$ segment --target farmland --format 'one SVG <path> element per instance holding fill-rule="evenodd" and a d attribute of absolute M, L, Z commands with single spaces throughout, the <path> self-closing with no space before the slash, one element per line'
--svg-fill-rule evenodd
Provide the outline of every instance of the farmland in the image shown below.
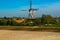
<path fill-rule="evenodd" d="M 47 32 L 35 31 L 17 31 L 13 30 L 15 31 L 11 30 L 0 30 L 0 40 L 60 40 L 60 33 L 58 32 Z"/>

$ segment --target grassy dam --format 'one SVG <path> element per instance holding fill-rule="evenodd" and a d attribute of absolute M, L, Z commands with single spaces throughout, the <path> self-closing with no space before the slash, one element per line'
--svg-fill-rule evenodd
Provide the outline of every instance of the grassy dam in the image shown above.
<path fill-rule="evenodd" d="M 0 26 L 0 30 L 17 30 L 28 31 L 49 31 L 56 32 L 60 32 L 60 27 L 29 27 L 17 26 Z"/>

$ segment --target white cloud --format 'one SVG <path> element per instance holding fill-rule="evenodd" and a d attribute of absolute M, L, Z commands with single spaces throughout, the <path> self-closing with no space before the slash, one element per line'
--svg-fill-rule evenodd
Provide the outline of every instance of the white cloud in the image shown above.
<path fill-rule="evenodd" d="M 39 7 L 39 10 L 34 12 L 35 17 L 39 17 L 43 14 L 51 14 L 53 16 L 60 16 L 60 2 L 58 2 L 48 5 L 33 5 L 33 9 L 34 8 L 38 9 Z M 20 8 L 12 9 L 0 10 L 0 14 L 1 12 L 0 16 L 17 16 L 28 17 L 28 11 L 20 11 L 23 10 L 29 10 L 29 6 L 30 5 L 26 6 Z"/>

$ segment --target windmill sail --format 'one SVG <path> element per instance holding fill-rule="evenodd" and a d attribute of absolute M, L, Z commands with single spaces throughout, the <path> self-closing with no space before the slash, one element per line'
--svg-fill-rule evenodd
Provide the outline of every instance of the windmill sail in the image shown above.
<path fill-rule="evenodd" d="M 30 19 L 34 19 L 34 11 L 37 11 L 39 9 L 33 9 L 32 6 L 32 0 L 30 0 L 30 6 L 29 13 L 29 17 Z M 28 11 L 26 10 L 21 10 L 24 11 Z"/>
<path fill-rule="evenodd" d="M 30 9 L 32 9 L 32 0 L 30 0 Z"/>

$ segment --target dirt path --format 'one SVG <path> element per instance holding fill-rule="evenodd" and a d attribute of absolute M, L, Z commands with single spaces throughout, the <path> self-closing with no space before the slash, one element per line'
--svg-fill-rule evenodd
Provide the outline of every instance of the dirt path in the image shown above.
<path fill-rule="evenodd" d="M 54 33 L 56 32 L 39 32 L 27 31 L 17 31 L 5 30 L 0 30 L 0 40 L 60 40 L 60 33 L 56 33 L 58 32 Z"/>

